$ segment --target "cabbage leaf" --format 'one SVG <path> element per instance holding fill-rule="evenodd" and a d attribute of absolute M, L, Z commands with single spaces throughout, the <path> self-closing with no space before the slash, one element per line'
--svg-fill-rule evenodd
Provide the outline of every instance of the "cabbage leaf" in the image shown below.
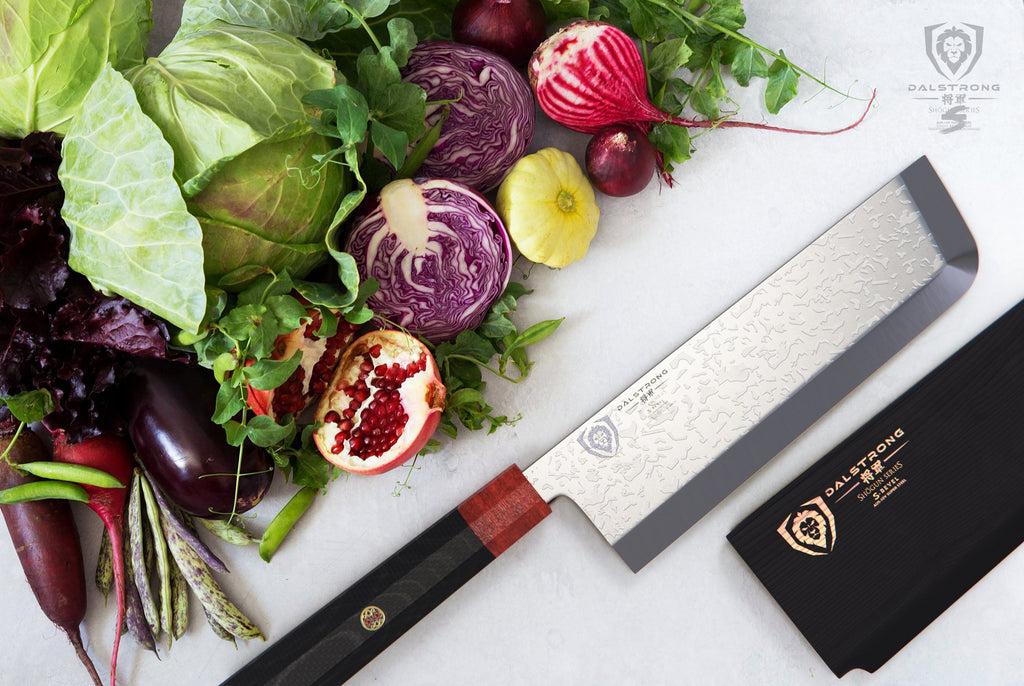
<path fill-rule="evenodd" d="M 174 150 L 175 163 L 174 174 L 186 197 L 196 195 L 225 163 L 261 142 L 290 139 L 308 129 L 308 116 L 301 98 L 309 91 L 334 86 L 334 66 L 293 37 L 277 32 L 216 22 L 199 31 L 179 35 L 156 57 L 125 73 L 137 92 L 142 111 L 158 125 Z"/>
<path fill-rule="evenodd" d="M 143 62 L 151 26 L 151 2 L 147 0 L 0 0 L 0 94 L 0 137 L 21 138 L 34 131 L 49 131 L 64 134 L 91 84 L 108 62 L 120 70 Z"/>
<path fill-rule="evenodd" d="M 206 302 L 201 229 L 196 219 L 190 215 L 172 174 L 174 154 L 154 123 L 142 113 L 131 85 L 112 67 L 107 65 L 88 92 L 63 144 L 64 161 L 58 171 L 66 196 L 61 213 L 71 231 L 69 266 L 88 277 L 93 286 L 102 291 L 118 293 L 184 330 L 194 332 L 200 328 L 206 309 Z"/>
<path fill-rule="evenodd" d="M 321 2 L 309 3 L 305 0 L 185 0 L 183 7 L 180 30 L 181 34 L 197 30 L 217 20 L 237 25 L 276 30 L 306 40 L 314 41 L 333 31 L 345 27 L 351 20 L 351 15 L 336 2 Z"/>

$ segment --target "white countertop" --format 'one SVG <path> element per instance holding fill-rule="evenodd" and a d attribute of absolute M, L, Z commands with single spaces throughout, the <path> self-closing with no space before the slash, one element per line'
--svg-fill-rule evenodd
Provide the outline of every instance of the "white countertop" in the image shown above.
<path fill-rule="evenodd" d="M 694 157 L 677 171 L 675 188 L 652 186 L 632 199 L 603 198 L 600 230 L 584 260 L 559 271 L 536 267 L 524 283 L 537 290 L 521 302 L 520 323 L 566 316 L 558 333 L 532 350 L 536 364 L 528 380 L 517 386 L 492 381 L 488 396 L 499 411 L 523 414 L 518 424 L 491 435 L 467 435 L 420 462 L 400 497 L 391 495 L 405 469 L 375 477 L 338 480 L 314 506 L 269 566 L 251 549 L 212 542 L 234 572 L 222 580 L 229 594 L 274 641 L 512 463 L 526 466 L 649 368 L 923 153 L 929 156 L 972 230 L 980 252 L 980 271 L 970 291 L 934 324 L 638 574 L 634 575 L 571 501 L 555 501 L 552 515 L 352 679 L 350 684 L 455 685 L 502 684 L 830 684 L 836 680 L 724 538 L 738 522 L 1024 296 L 1024 222 L 1021 217 L 1024 81 L 1024 12 L 1018 0 L 966 4 L 949 0 L 851 0 L 821 9 L 797 0 L 747 1 L 747 34 L 860 97 L 877 88 L 877 103 L 859 129 L 830 138 L 737 130 L 718 130 L 696 139 Z M 1024 551 L 1011 555 L 874 675 L 854 671 L 842 681 L 851 684 L 1007 684 L 1023 680 Z M 8 580 L 0 631 L 4 654 L 0 683 L 87 684 L 71 647 L 37 609 L 10 545 L 0 545 L 0 571 Z M 124 639 L 119 660 L 123 684 L 216 684 L 259 653 L 262 643 L 231 645 L 214 637 L 194 602 L 191 630 L 158 660 Z M 916 99 L 922 85 L 946 83 L 925 53 L 924 27 L 960 21 L 985 28 L 982 54 L 963 84 L 999 84 L 984 94 L 968 90 L 969 127 L 946 135 L 937 130 L 941 101 Z M 771 124 L 827 130 L 857 119 L 863 103 L 839 99 L 802 78 L 801 93 Z M 83 634 L 101 675 L 109 658 L 114 612 L 94 589 Z M 548 124 L 538 131 L 535 148 L 553 144 L 581 156 L 587 139 Z M 262 529 L 293 491 L 281 479 L 256 511 L 255 527 Z M 758 83 L 745 95 L 735 88 L 742 120 L 765 120 Z M 78 513 L 91 573 L 100 525 L 83 507 Z"/>

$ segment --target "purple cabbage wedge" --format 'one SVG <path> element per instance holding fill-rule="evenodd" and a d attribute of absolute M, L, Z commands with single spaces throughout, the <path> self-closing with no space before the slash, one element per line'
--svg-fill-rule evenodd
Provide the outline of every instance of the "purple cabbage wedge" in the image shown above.
<path fill-rule="evenodd" d="M 507 59 L 486 49 L 447 41 L 423 41 L 413 49 L 406 65 L 402 70 L 403 80 L 419 85 L 426 91 L 428 104 L 449 101 L 450 112 L 440 131 L 440 137 L 418 171 L 419 176 L 454 179 L 481 192 L 488 192 L 497 186 L 518 159 L 524 155 L 532 139 L 535 125 L 535 110 L 532 92 L 526 80 Z M 427 107 L 427 124 L 432 127 L 443 115 L 445 104 L 434 104 Z"/>
<path fill-rule="evenodd" d="M 452 339 L 462 331 L 475 328 L 481 324 L 490 306 L 506 289 L 511 273 L 511 247 L 509 237 L 498 215 L 483 197 L 465 185 L 445 179 L 410 180 L 402 178 L 383 187 L 370 210 L 355 223 L 346 240 L 345 250 L 354 257 L 362 279 L 375 278 L 381 286 L 366 303 L 379 317 L 435 343 Z"/>

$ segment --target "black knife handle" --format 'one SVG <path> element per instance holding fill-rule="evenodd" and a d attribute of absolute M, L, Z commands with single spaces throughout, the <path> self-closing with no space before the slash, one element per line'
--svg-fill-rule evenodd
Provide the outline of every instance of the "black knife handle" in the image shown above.
<path fill-rule="evenodd" d="M 551 512 L 549 506 L 514 465 L 275 643 L 224 682 L 221 686 L 337 686 L 352 676 Z"/>

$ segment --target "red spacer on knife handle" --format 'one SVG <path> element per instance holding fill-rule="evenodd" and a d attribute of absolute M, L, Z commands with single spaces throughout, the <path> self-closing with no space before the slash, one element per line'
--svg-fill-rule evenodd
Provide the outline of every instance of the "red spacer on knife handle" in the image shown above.
<path fill-rule="evenodd" d="M 513 465 L 464 502 L 457 508 L 462 517 L 484 545 L 496 557 L 506 550 L 551 512 L 551 508 L 526 478 L 517 466 Z"/>

